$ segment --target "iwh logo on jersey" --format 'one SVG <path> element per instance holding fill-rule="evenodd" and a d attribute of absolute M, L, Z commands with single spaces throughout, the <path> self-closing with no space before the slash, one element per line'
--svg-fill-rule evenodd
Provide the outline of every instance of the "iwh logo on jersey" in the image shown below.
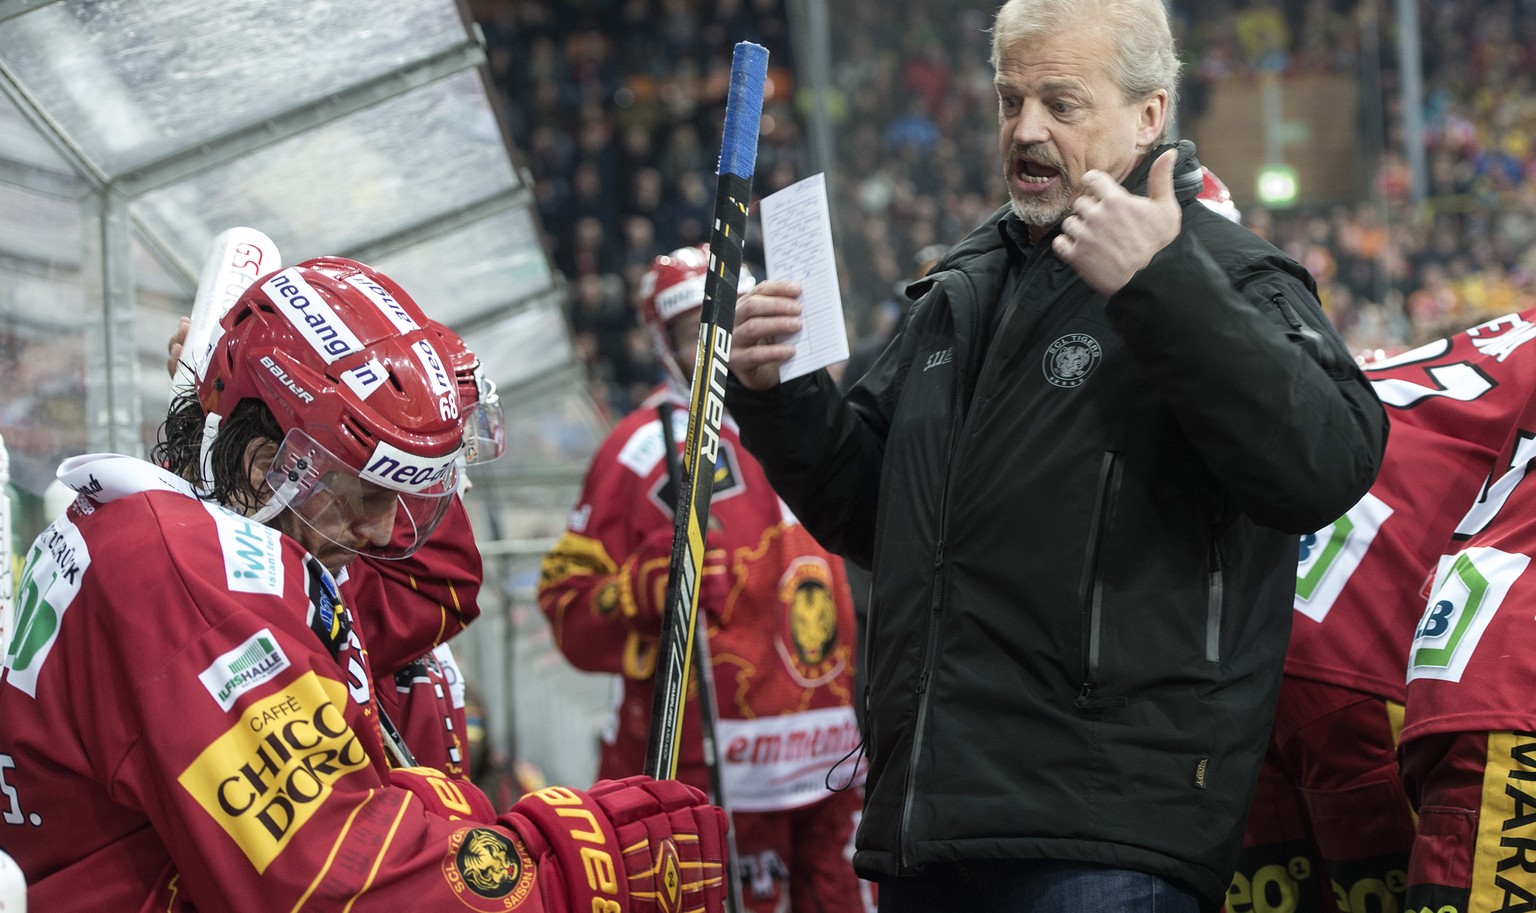
<path fill-rule="evenodd" d="M 282 595 L 285 575 L 280 535 L 276 530 L 233 513 L 210 502 L 202 502 L 205 509 L 215 522 L 223 558 L 227 589 L 232 592 L 273 595 Z"/>
<path fill-rule="evenodd" d="M 1045 377 L 1051 384 L 1064 388 L 1074 388 L 1085 382 L 1102 360 L 1101 346 L 1093 337 L 1083 334 L 1067 334 L 1052 343 L 1045 353 L 1042 366 Z"/>

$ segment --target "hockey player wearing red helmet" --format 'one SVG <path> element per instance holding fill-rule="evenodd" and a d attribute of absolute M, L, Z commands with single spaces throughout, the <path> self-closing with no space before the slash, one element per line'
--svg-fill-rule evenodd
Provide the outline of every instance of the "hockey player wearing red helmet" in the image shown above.
<path fill-rule="evenodd" d="M 855 619 L 843 563 L 816 543 L 776 496 L 755 460 L 742 448 L 733 418 L 725 415 L 716 465 L 704 573 L 699 592 L 718 707 L 716 732 L 723 792 L 733 817 L 745 906 L 752 911 L 858 911 L 870 902 L 868 885 L 857 880 L 846 857 L 861 802 L 862 765 L 849 759 L 860 739 L 852 709 Z M 639 773 L 644 765 L 652 704 L 652 684 L 671 547 L 675 498 L 668 466 L 686 437 L 688 386 L 695 360 L 709 250 L 699 245 L 654 258 L 636 297 L 640 317 L 666 370 L 663 384 L 614 428 L 595 454 L 566 532 L 544 559 L 538 596 L 560 650 L 579 669 L 619 674 L 623 683 L 613 721 L 603 735 L 599 773 L 606 777 Z M 685 710 L 678 777 L 704 790 L 710 786 L 696 704 Z"/>
<path fill-rule="evenodd" d="M 59 474 L 80 496 L 32 545 L 21 577 L 18 630 L 0 678 L 0 838 L 29 880 L 29 900 L 38 910 L 256 911 L 314 909 L 586 911 L 720 909 L 724 820 L 695 789 L 642 779 L 536 791 L 499 815 L 480 791 L 427 770 L 392 768 L 384 749 L 368 649 L 332 577 L 358 555 L 401 556 L 420 546 L 452 499 L 463 435 L 460 402 L 440 338 L 401 289 L 360 263 L 322 258 L 259 278 L 223 320 L 224 335 L 195 396 L 174 408 L 153 462 L 99 453 L 65 461 Z"/>
<path fill-rule="evenodd" d="M 365 556 L 349 565 L 345 577 L 338 580 L 343 599 L 365 628 L 380 707 L 397 726 L 401 742 L 415 764 L 440 770 L 452 777 L 468 777 L 464 676 L 447 642 L 480 615 L 477 599 L 482 579 L 482 562 L 470 520 L 461 499 L 452 498 L 437 529 L 423 547 L 403 557 L 381 558 Z M 465 439 L 459 462 L 466 466 L 490 462 L 505 453 L 504 419 L 495 384 L 485 374 L 480 360 L 458 333 L 429 317 L 424 322 L 437 334 L 456 386 Z M 175 379 L 190 321 L 184 317 L 168 342 L 167 373 Z M 200 406 L 194 406 L 188 421 L 201 427 Z M 412 535 L 411 523 L 398 524 L 396 535 Z M 460 470 L 461 490 L 469 488 L 468 474 Z"/>

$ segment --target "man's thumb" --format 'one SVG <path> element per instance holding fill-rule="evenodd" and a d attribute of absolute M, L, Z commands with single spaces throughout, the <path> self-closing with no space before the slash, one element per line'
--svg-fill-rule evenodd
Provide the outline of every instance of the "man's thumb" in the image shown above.
<path fill-rule="evenodd" d="M 1148 195 L 1150 199 L 1160 202 L 1165 200 L 1176 201 L 1173 185 L 1173 172 L 1178 153 L 1177 147 L 1166 150 L 1154 161 L 1150 169 L 1148 179 Z"/>

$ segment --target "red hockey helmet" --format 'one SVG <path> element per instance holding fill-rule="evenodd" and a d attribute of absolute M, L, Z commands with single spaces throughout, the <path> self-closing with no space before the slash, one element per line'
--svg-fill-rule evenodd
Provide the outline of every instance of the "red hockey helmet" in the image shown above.
<path fill-rule="evenodd" d="M 655 258 L 639 285 L 637 302 L 641 320 L 651 338 L 654 349 L 671 375 L 686 386 L 687 380 L 678 364 L 667 326 L 680 316 L 702 308 L 705 295 L 705 284 L 709 266 L 709 245 L 702 244 L 678 249 Z M 745 291 L 756 283 L 748 268 L 742 266 L 738 280 L 738 292 Z"/>
<path fill-rule="evenodd" d="M 1201 170 L 1203 185 L 1196 198 L 1209 208 L 1234 222 L 1241 222 L 1240 213 L 1232 199 L 1228 187 L 1208 168 L 1202 165 Z"/>
<path fill-rule="evenodd" d="M 484 374 L 481 361 L 458 333 L 440 322 L 429 319 L 429 325 L 441 335 L 447 359 L 454 374 L 459 394 L 460 411 L 464 419 L 464 456 L 467 465 L 487 463 L 503 455 L 506 449 L 504 415 L 495 383 Z"/>
<path fill-rule="evenodd" d="M 363 264 L 340 258 L 318 258 L 268 274 L 251 285 L 221 321 L 224 330 L 197 390 L 208 421 L 204 453 L 220 422 L 244 399 L 258 399 L 270 409 L 285 435 L 266 479 L 274 494 L 257 518 L 264 520 L 286 507 L 328 538 L 326 511 L 355 513 L 359 496 L 368 496 L 376 506 L 385 491 L 398 501 L 393 545 L 374 544 L 354 547 L 376 557 L 402 557 L 417 548 L 439 521 L 457 484 L 463 433 L 458 390 L 440 339 L 414 301 L 389 278 Z"/>

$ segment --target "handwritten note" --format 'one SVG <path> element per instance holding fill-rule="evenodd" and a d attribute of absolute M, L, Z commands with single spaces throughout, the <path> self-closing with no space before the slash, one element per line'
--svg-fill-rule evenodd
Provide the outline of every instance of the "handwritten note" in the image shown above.
<path fill-rule="evenodd" d="M 796 354 L 780 366 L 781 382 L 848 359 L 849 349 L 837 274 L 824 175 L 818 173 L 763 198 L 760 202 L 766 272 L 769 279 L 797 281 L 802 287 L 802 329 L 783 342 L 796 346 Z"/>

